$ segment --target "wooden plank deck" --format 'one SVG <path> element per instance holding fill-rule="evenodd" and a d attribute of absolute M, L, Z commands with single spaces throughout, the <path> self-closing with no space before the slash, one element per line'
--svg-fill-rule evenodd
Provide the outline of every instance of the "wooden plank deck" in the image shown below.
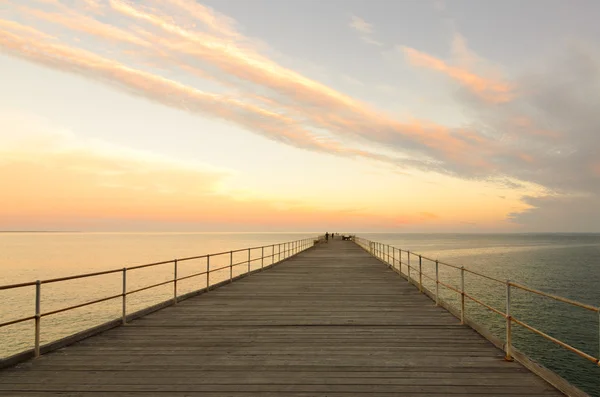
<path fill-rule="evenodd" d="M 356 396 L 418 395 L 423 396 L 557 396 L 562 394 L 516 362 L 506 362 L 501 351 L 427 298 L 389 269 L 352 242 L 336 240 L 316 247 L 272 268 L 134 321 L 129 325 L 111 330 L 40 358 L 0 372 L 0 396 L 11 396 Z"/>

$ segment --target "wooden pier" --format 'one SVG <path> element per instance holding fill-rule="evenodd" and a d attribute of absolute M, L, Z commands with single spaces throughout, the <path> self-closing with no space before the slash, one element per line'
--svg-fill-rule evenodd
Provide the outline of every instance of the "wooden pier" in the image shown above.
<path fill-rule="evenodd" d="M 320 244 L 273 267 L 179 303 L 59 350 L 0 372 L 0 396 L 355 396 L 419 395 L 424 396 L 556 396 L 563 394 L 518 363 L 504 360 L 504 353 L 441 307 L 436 307 L 430 299 L 352 241 L 336 240 Z"/>

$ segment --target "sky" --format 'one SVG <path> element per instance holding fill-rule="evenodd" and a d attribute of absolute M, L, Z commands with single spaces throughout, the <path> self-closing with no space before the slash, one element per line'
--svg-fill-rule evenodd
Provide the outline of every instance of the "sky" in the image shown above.
<path fill-rule="evenodd" d="M 0 230 L 172 231 L 512 232 L 600 232 L 600 23 L 600 2 L 593 0 L 470 1 L 466 0 L 361 1 L 357 0 L 209 0 L 0 0 Z"/>

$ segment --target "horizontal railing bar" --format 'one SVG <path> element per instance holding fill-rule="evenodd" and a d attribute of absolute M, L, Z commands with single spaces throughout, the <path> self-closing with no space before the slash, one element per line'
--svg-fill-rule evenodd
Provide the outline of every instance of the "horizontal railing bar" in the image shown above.
<path fill-rule="evenodd" d="M 127 267 L 127 270 L 135 270 L 155 266 L 173 263 L 176 259 L 179 262 L 205 258 L 209 256 L 215 256 L 246 251 L 272 247 L 287 244 L 303 242 L 305 240 L 297 240 L 281 243 L 271 244 L 267 245 L 222 252 L 182 258 L 174 259 Z M 42 284 L 46 284 L 83 278 L 103 275 L 122 272 L 122 268 L 76 275 L 44 280 L 40 280 Z M 6 285 L 0 285 L 0 290 L 5 290 L 36 285 L 36 281 Z M 264 258 L 273 257 L 280 252 L 272 252 L 272 254 Z M 281 251 L 281 253 L 292 251 L 288 249 L 289 250 Z M 254 261 L 261 258 L 255 258 L 250 261 Z"/>
<path fill-rule="evenodd" d="M 35 316 L 32 316 L 28 317 L 15 320 L 12 320 L 4 323 L 0 323 L 0 328 L 7 326 L 8 326 L 22 322 L 23 322 L 35 319 L 37 317 Z"/>
<path fill-rule="evenodd" d="M 422 276 L 434 282 L 436 281 L 435 278 L 430 276 L 423 272 L 424 273 L 420 273 Z"/>
<path fill-rule="evenodd" d="M 510 295 L 510 288 L 511 286 L 525 291 L 549 298 L 594 312 L 600 313 L 600 308 L 573 300 L 548 293 L 516 283 L 502 280 L 468 269 L 429 258 L 421 255 L 420 258 L 431 261 L 436 263 L 436 273 L 437 271 L 437 265 L 448 266 L 463 271 L 462 275 L 463 285 L 461 290 L 443 282 L 437 278 L 434 279 L 421 271 L 421 260 L 419 263 L 419 275 L 458 293 L 463 296 L 463 300 L 461 312 L 461 322 L 462 324 L 464 313 L 464 297 L 507 319 L 507 337 L 505 346 L 507 358 L 511 358 L 511 349 L 510 324 L 513 322 L 523 327 L 527 330 L 539 335 L 548 340 L 600 366 L 600 359 L 593 356 L 583 351 L 545 333 L 528 324 L 509 315 Z M 464 271 L 507 286 L 507 308 L 505 313 L 483 302 L 464 291 Z M 386 257 L 386 252 L 380 249 L 380 243 L 376 243 L 365 239 L 357 238 L 358 244 L 370 252 L 377 258 L 382 259 Z M 400 266 L 405 265 L 410 267 L 409 263 L 402 262 L 402 256 L 398 260 Z M 407 250 L 409 261 L 411 255 L 419 255 L 414 254 Z M 436 303 L 438 298 L 438 293 L 436 290 Z M 395 258 L 391 261 L 395 264 Z M 393 246 L 393 250 L 397 249 Z"/>
<path fill-rule="evenodd" d="M 34 281 L 32 282 L 28 282 L 15 284 L 9 285 L 0 286 L 0 290 L 6 290 L 11 289 L 24 287 L 37 285 L 35 284 L 38 282 Z"/>
<path fill-rule="evenodd" d="M 206 271 L 198 273 L 197 273 L 182 277 L 178 278 L 177 281 L 180 281 L 203 275 L 207 274 L 206 273 Z"/>
<path fill-rule="evenodd" d="M 164 261 L 146 264 L 134 266 L 132 267 L 128 267 L 127 270 L 133 270 L 140 269 L 148 267 L 156 266 L 165 264 L 169 264 L 174 262 L 174 260 L 166 260 L 168 261 Z"/>
<path fill-rule="evenodd" d="M 135 290 L 129 291 L 125 294 L 128 295 L 146 290 L 153 288 L 171 283 L 175 282 L 173 281 L 175 280 L 170 280 L 142 288 Z"/>
<path fill-rule="evenodd" d="M 450 285 L 438 280 L 438 283 L 443 286 L 456 292 L 460 294 L 463 293 L 458 289 L 456 288 L 451 285 Z"/>
<path fill-rule="evenodd" d="M 570 299 L 551 294 L 516 283 L 511 282 L 510 285 L 523 290 L 543 296 L 548 297 L 561 302 L 566 303 L 589 310 L 595 312 L 600 312 L 600 307 L 597 307 Z M 489 276 L 464 267 L 464 271 L 502 284 L 506 284 L 506 281 Z M 434 259 L 405 250 L 399 250 L 402 252 L 408 252 L 412 255 L 420 256 L 423 259 L 436 262 Z M 439 265 L 448 266 L 460 270 L 463 268 L 461 267 L 437 260 Z M 369 247 L 369 243 L 375 243 L 369 240 L 358 238 L 361 240 L 365 241 L 365 246 Z M 408 266 L 408 264 L 399 260 L 400 264 L 403 265 Z M 449 286 L 441 282 L 439 283 L 447 287 Z M 423 273 L 424 276 L 430 279 L 432 278 L 427 276 Z M 452 289 L 460 293 L 457 289 L 451 288 Z M 395 249 L 392 245 L 391 247 Z"/>
<path fill-rule="evenodd" d="M 421 255 L 421 258 L 427 260 L 431 261 L 432 262 L 436 262 L 436 259 L 432 259 L 428 257 Z"/>
<path fill-rule="evenodd" d="M 211 268 L 209 272 L 210 273 L 217 271 L 224 270 L 224 269 L 228 269 L 230 266 L 228 265 L 226 266 L 214 269 Z M 179 278 L 178 280 L 180 280 Z"/>
<path fill-rule="evenodd" d="M 584 358 L 597 364 L 600 364 L 598 358 L 592 356 L 574 347 L 551 336 L 523 322 L 518 320 L 515 318 L 511 317 L 511 321 L 512 321 L 519 325 L 563 347 L 579 355 Z"/>
<path fill-rule="evenodd" d="M 506 317 L 506 313 L 503 312 L 481 301 L 465 292 L 464 295 L 464 296 L 477 303 L 500 315 L 504 317 Z"/>
<path fill-rule="evenodd" d="M 566 303 L 586 309 L 591 311 L 598 312 L 600 309 L 596 307 L 576 301 L 551 294 L 521 285 L 516 283 L 510 282 L 510 286 L 517 288 L 533 293 L 553 299 L 561 302 Z"/>
<path fill-rule="evenodd" d="M 238 266 L 239 265 L 246 264 L 249 262 L 246 260 L 232 264 L 232 267 Z"/>
<path fill-rule="evenodd" d="M 489 276 L 483 274 L 466 268 L 465 267 L 464 271 L 493 281 L 503 284 L 506 284 L 506 280 L 502 280 Z"/>
<path fill-rule="evenodd" d="M 438 264 L 441 265 L 447 266 L 453 268 L 460 270 L 461 268 L 460 266 L 454 265 L 448 263 L 442 262 L 438 260 Z"/>
<path fill-rule="evenodd" d="M 192 260 L 201 259 L 205 258 L 209 256 L 208 254 L 204 254 L 204 255 L 181 258 L 178 258 L 177 261 L 180 262 Z M 220 254 L 210 254 L 210 256 L 213 256 L 218 255 Z M 227 253 L 229 253 L 228 251 Z"/>
<path fill-rule="evenodd" d="M 47 284 L 52 283 L 77 279 L 90 277 L 109 274 L 122 272 L 122 269 L 112 269 L 114 270 L 110 270 L 98 272 L 83 274 L 72 276 L 63 277 L 51 279 L 43 280 L 42 279 L 41 284 Z"/>
<path fill-rule="evenodd" d="M 120 294 L 112 296 L 80 304 L 65 308 L 59 309 L 45 313 L 41 313 L 40 317 L 43 317 L 48 316 L 75 309 L 106 301 L 113 299 L 119 298 L 123 296 L 123 294 Z"/>

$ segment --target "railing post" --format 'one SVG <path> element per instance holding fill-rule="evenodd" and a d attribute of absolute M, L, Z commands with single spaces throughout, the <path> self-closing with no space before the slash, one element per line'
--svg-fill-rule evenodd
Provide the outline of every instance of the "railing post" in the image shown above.
<path fill-rule="evenodd" d="M 386 262 L 387 262 L 389 267 L 391 267 L 390 256 L 389 252 L 390 248 L 389 243 L 387 246 L 387 250 L 386 257 L 387 255 Z"/>
<path fill-rule="evenodd" d="M 461 268 L 461 325 L 465 325 L 465 269 L 463 265 Z"/>
<path fill-rule="evenodd" d="M 509 361 L 513 360 L 511 355 L 512 335 L 512 322 L 510 312 L 511 295 L 510 280 L 507 280 L 506 285 L 506 332 L 505 355 L 505 360 Z"/>
<path fill-rule="evenodd" d="M 251 269 L 251 251 L 249 247 L 248 252 L 248 260 L 247 258 L 248 264 L 248 268 L 247 272 L 250 273 Z"/>
<path fill-rule="evenodd" d="M 210 289 L 210 281 L 209 277 L 210 273 L 210 255 L 207 255 L 206 272 L 206 291 L 209 291 Z"/>
<path fill-rule="evenodd" d="M 173 300 L 173 304 L 177 304 L 177 280 L 178 276 L 177 274 L 178 262 L 176 258 L 174 261 L 174 280 L 173 289 L 174 295 Z"/>
<path fill-rule="evenodd" d="M 281 260 L 281 244 L 282 243 L 278 244 L 278 262 L 282 261 Z"/>
<path fill-rule="evenodd" d="M 127 281 L 126 276 L 127 272 L 127 268 L 123 268 L 122 271 L 122 324 L 125 325 L 126 323 L 127 307 L 126 309 L 127 289 Z"/>
<path fill-rule="evenodd" d="M 233 260 L 233 251 L 230 251 L 230 274 L 229 281 L 231 284 L 233 276 L 232 278 Z"/>
<path fill-rule="evenodd" d="M 399 259 L 398 257 L 399 265 L 399 269 L 401 276 L 402 274 L 402 249 L 400 248 L 398 249 L 399 255 Z"/>
<path fill-rule="evenodd" d="M 436 280 L 436 289 L 435 302 L 436 306 L 439 306 L 439 264 L 437 259 L 435 262 Z"/>
<path fill-rule="evenodd" d="M 423 256 L 419 255 L 419 290 L 422 294 L 423 291 L 422 282 L 422 257 Z"/>
<path fill-rule="evenodd" d="M 407 282 L 410 283 L 411 283 L 411 277 L 410 273 L 411 269 L 410 264 L 410 251 L 407 251 Z"/>
<path fill-rule="evenodd" d="M 40 356 L 40 342 L 41 320 L 41 281 L 37 279 L 36 284 L 35 309 L 35 331 L 34 350 L 34 354 L 36 358 Z"/>
<path fill-rule="evenodd" d="M 275 246 L 273 243 L 272 247 L 272 251 L 271 260 L 272 260 L 271 264 L 272 266 L 275 262 L 275 249 L 274 251 Z"/>
<path fill-rule="evenodd" d="M 395 264 L 396 260 L 395 255 L 396 249 L 397 248 L 393 247 L 392 252 L 392 265 L 394 266 L 392 266 L 395 270 Z"/>
<path fill-rule="evenodd" d="M 264 265 L 264 247 L 265 246 L 261 247 L 261 269 L 263 269 Z"/>

